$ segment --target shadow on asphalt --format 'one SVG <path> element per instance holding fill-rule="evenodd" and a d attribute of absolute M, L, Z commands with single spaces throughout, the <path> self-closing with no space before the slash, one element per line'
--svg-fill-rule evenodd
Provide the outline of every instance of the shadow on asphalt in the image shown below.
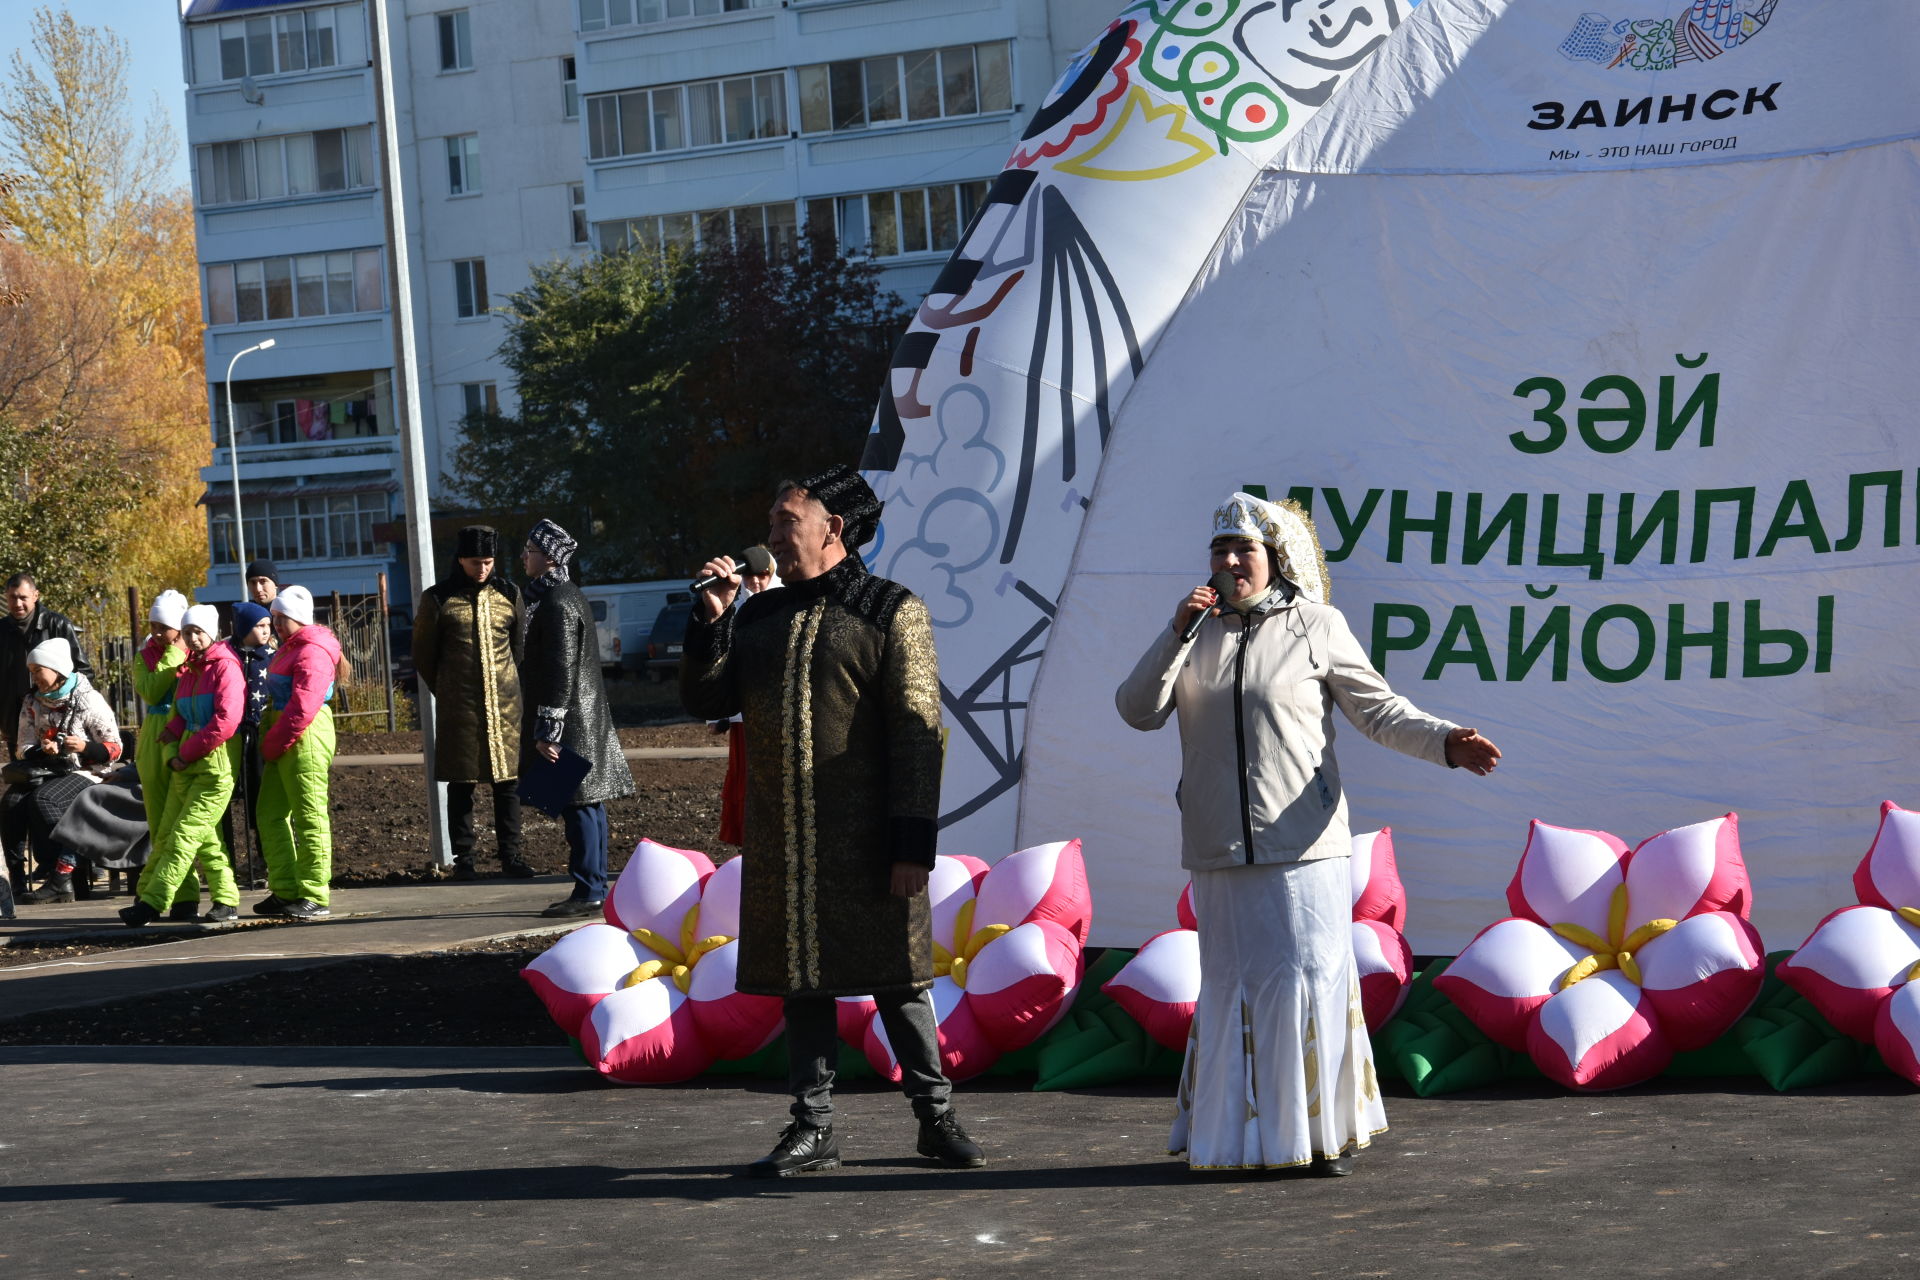
<path fill-rule="evenodd" d="M 608 1087 L 598 1077 L 577 1066 L 572 1069 L 537 1073 L 524 1070 L 468 1071 L 438 1075 L 381 1076 L 256 1083 L 253 1087 L 264 1090 L 320 1090 L 351 1093 L 451 1089 L 481 1094 L 537 1096 L 597 1092 Z"/>
<path fill-rule="evenodd" d="M 47 1203 L 204 1206 L 223 1209 L 267 1211 L 363 1203 L 450 1203 L 601 1199 L 714 1201 L 779 1198 L 826 1193 L 953 1192 L 1147 1188 L 1194 1184 L 1183 1163 L 1175 1161 L 1063 1167 L 1006 1167 L 964 1171 L 929 1168 L 924 1161 L 849 1161 L 843 1170 L 777 1180 L 753 1179 L 744 1174 L 744 1164 L 635 1167 L 588 1165 L 483 1168 L 396 1174 L 363 1174 L 285 1178 L 214 1178 L 58 1183 L 0 1187 L 0 1205 Z M 1297 1173 L 1266 1175 L 1271 1181 L 1302 1177 Z"/>

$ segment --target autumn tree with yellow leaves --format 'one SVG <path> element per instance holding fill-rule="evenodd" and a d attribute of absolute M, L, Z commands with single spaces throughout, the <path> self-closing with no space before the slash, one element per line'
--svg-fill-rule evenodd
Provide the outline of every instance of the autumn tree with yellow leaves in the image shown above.
<path fill-rule="evenodd" d="M 137 131 L 128 97 L 128 46 L 113 31 L 84 26 L 65 11 L 42 7 L 31 14 L 29 49 L 15 52 L 0 97 L 0 435 L 0 476 L 8 501 L 0 504 L 0 573 L 29 569 L 63 608 L 131 584 L 147 596 L 164 586 L 191 587 L 205 576 L 205 513 L 195 504 L 209 439 L 193 214 L 188 192 L 165 187 L 167 166 L 176 141 L 157 106 Z"/>

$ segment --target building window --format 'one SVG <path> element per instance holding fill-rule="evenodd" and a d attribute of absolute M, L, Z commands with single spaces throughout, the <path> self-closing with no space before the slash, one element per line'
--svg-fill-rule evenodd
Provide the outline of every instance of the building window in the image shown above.
<path fill-rule="evenodd" d="M 244 76 L 257 77 L 336 66 L 337 50 L 334 8 L 329 7 L 220 23 L 217 28 L 221 80 L 237 80 Z"/>
<path fill-rule="evenodd" d="M 588 97 L 589 157 L 596 160 L 783 137 L 788 133 L 784 72 L 764 74 Z"/>
<path fill-rule="evenodd" d="M 475 382 L 461 384 L 463 403 L 463 417 L 472 417 L 482 413 L 497 414 L 499 409 L 497 395 L 496 384 L 492 382 Z"/>
<path fill-rule="evenodd" d="M 452 262 L 456 295 L 456 314 L 463 319 L 485 314 L 489 310 L 484 259 L 469 259 Z"/>
<path fill-rule="evenodd" d="M 436 15 L 441 73 L 469 70 L 473 67 L 469 14 L 467 10 L 456 10 Z"/>
<path fill-rule="evenodd" d="M 807 203 L 809 231 L 833 233 L 843 252 L 879 258 L 952 251 L 985 198 L 989 183 L 982 181 L 836 197 L 810 199 Z"/>
<path fill-rule="evenodd" d="M 569 186 L 571 230 L 571 245 L 583 245 L 589 243 L 589 236 L 586 212 L 585 186 L 577 183 Z"/>
<path fill-rule="evenodd" d="M 578 0 L 579 30 L 584 33 L 619 26 L 650 23 L 697 16 L 708 16 L 754 9 L 779 7 L 781 0 Z"/>
<path fill-rule="evenodd" d="M 563 118 L 570 120 L 579 119 L 580 112 L 576 58 L 571 56 L 560 58 L 563 105 Z"/>
<path fill-rule="evenodd" d="M 597 225 L 600 248 L 604 252 L 643 248 L 657 252 L 670 247 L 708 247 L 724 243 L 739 247 L 756 246 L 771 257 L 780 257 L 792 250 L 797 234 L 797 206 L 790 201 L 770 204 L 686 213 L 656 215 L 604 222 Z"/>
<path fill-rule="evenodd" d="M 276 497 L 249 501 L 243 490 L 242 501 L 248 557 L 270 558 L 277 563 L 362 557 L 385 553 L 386 546 L 374 539 L 373 526 L 390 518 L 390 496 L 383 492 L 307 497 Z M 232 564 L 238 560 L 232 534 L 231 500 L 210 510 L 210 542 L 214 563 Z"/>
<path fill-rule="evenodd" d="M 199 146 L 195 148 L 201 205 L 208 206 L 271 200 L 304 195 L 371 188 L 375 185 L 370 126 Z"/>
<path fill-rule="evenodd" d="M 216 325 L 339 315 L 382 310 L 386 304 L 381 250 L 371 248 L 208 265 L 205 270 L 208 324 Z"/>
<path fill-rule="evenodd" d="M 1012 110 L 1009 43 L 1000 41 L 798 67 L 802 133 L 854 130 Z"/>
<path fill-rule="evenodd" d="M 470 134 L 446 138 L 446 147 L 450 195 L 457 196 L 478 192 L 481 187 L 479 145 L 477 135 Z"/>

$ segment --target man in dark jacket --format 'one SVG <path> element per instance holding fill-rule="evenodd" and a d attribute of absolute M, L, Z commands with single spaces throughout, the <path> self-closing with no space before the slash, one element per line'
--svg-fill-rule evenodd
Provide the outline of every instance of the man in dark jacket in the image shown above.
<path fill-rule="evenodd" d="M 37 585 L 32 575 L 21 571 L 8 578 L 3 586 L 7 615 L 0 623 L 0 736 L 4 736 L 9 760 L 16 754 L 15 735 L 21 707 L 30 689 L 25 655 L 49 638 L 63 638 L 69 643 L 76 673 L 92 676 L 93 671 L 82 650 L 76 630 L 66 616 L 42 605 Z"/>
<path fill-rule="evenodd" d="M 476 880 L 474 804 L 476 785 L 486 784 L 491 790 L 498 855 L 504 876 L 527 879 L 536 873 L 522 858 L 521 805 L 517 790 L 523 712 L 519 674 L 524 620 L 519 590 L 497 571 L 498 533 L 491 527 L 475 525 L 459 530 L 453 572 L 423 593 L 415 613 L 412 654 L 416 671 L 435 698 L 435 778 L 448 783 L 448 809 L 454 878 Z"/>
<path fill-rule="evenodd" d="M 600 667 L 597 633 L 588 603 L 571 579 L 568 566 L 578 545 L 559 524 L 543 519 L 531 532 L 521 558 L 527 577 L 527 630 L 521 677 L 526 719 L 522 736 L 522 777 L 535 757 L 549 766 L 559 761 L 562 746 L 586 760 L 590 767 L 562 814 L 570 852 L 569 869 L 574 881 L 573 894 L 542 912 L 547 917 L 587 916 L 599 912 L 606 896 L 609 829 L 605 801 L 633 794 L 634 782 L 616 736 Z"/>
<path fill-rule="evenodd" d="M 731 559 L 712 560 L 701 571 L 721 582 L 696 596 L 680 669 L 682 700 L 689 713 L 708 720 L 743 714 L 748 776 L 737 988 L 784 998 L 793 1120 L 771 1153 L 748 1168 L 752 1176 L 777 1177 L 839 1166 L 831 1097 L 837 1048 L 835 996 L 872 995 L 920 1126 L 917 1151 L 945 1165 L 973 1168 L 985 1160 L 952 1111 L 929 990 L 934 974 L 927 883 L 934 863 L 942 749 L 938 668 L 926 605 L 905 587 L 870 574 L 854 550 L 871 538 L 882 506 L 864 480 L 843 464 L 778 491 L 767 542 L 783 584 L 733 608 L 740 579 Z"/>

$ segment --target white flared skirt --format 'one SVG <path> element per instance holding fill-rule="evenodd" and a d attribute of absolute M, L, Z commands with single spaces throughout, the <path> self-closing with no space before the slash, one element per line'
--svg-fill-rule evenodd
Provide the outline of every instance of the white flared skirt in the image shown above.
<path fill-rule="evenodd" d="M 1199 925 L 1202 984 L 1183 1067 L 1169 1149 L 1196 1169 L 1271 1169 L 1304 1165 L 1317 1156 L 1334 1157 L 1366 1146 L 1387 1125 L 1361 1005 L 1351 939 L 1351 892 L 1346 858 L 1193 872 L 1193 901 Z"/>

